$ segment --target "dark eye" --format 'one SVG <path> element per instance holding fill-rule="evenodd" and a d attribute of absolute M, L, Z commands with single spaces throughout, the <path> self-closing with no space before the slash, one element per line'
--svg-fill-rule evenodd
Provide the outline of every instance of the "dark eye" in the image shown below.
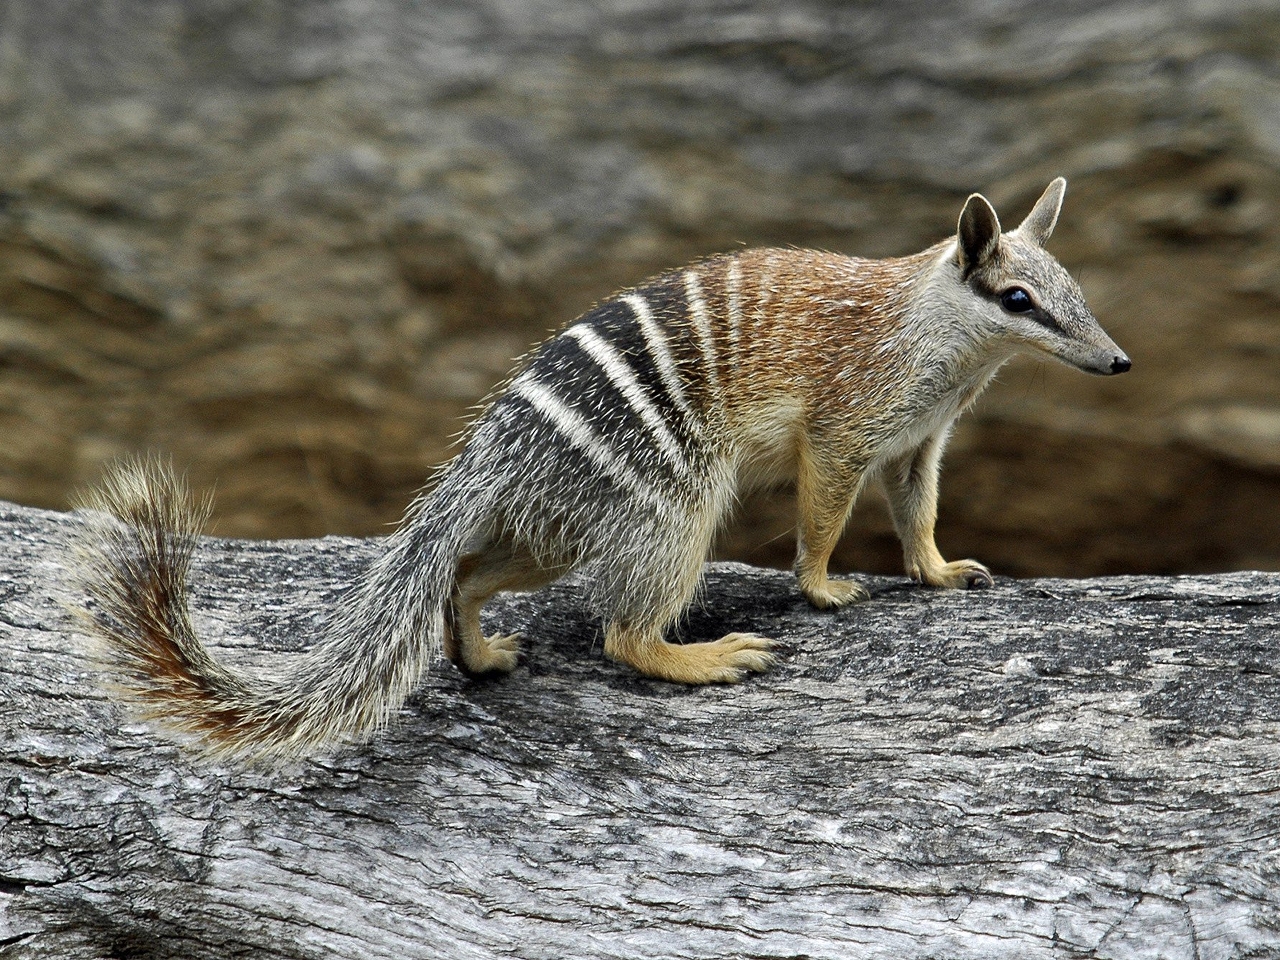
<path fill-rule="evenodd" d="M 1032 310 L 1034 305 L 1032 299 L 1025 289 L 1018 287 L 1014 287 L 1002 292 L 1001 301 L 1003 308 L 1012 313 L 1023 313 Z"/>

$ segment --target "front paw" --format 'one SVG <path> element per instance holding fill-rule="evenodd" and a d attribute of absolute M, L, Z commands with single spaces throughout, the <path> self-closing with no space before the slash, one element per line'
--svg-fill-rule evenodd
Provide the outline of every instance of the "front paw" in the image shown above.
<path fill-rule="evenodd" d="M 815 586 L 802 584 L 802 591 L 808 600 L 818 609 L 833 609 L 868 599 L 870 595 L 866 588 L 853 580 L 833 580 L 827 579 Z"/>
<path fill-rule="evenodd" d="M 988 568 L 974 560 L 961 560 L 944 564 L 917 577 L 921 581 L 932 586 L 953 589 L 988 589 L 994 585 L 994 578 Z"/>

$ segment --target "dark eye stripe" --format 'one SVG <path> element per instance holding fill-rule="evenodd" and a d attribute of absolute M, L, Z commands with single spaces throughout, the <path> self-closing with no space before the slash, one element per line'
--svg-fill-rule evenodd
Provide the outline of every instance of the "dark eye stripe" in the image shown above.
<path fill-rule="evenodd" d="M 1003 309 L 1027 318 L 1051 330 L 1065 335 L 1063 328 L 1050 314 L 1038 306 L 1024 288 L 1016 286 L 1007 287 L 1002 291 L 989 286 L 982 278 L 974 276 L 969 282 L 976 293 L 1001 305 Z M 1020 311 L 1010 310 L 1004 302 L 1005 296 L 1016 290 L 1020 291 L 1027 296 L 1030 303 L 1030 308 Z"/>

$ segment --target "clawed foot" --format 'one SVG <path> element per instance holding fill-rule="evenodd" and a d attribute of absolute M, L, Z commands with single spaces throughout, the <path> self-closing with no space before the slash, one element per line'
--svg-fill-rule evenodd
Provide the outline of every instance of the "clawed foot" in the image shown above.
<path fill-rule="evenodd" d="M 973 560 L 961 560 L 947 563 L 932 571 L 917 575 L 917 579 L 932 586 L 955 589 L 986 589 L 994 586 L 994 578 L 985 566 Z"/>
<path fill-rule="evenodd" d="M 605 653 L 611 657 L 626 663 L 645 675 L 659 679 L 687 684 L 730 683 L 741 682 L 749 672 L 765 671 L 774 663 L 774 640 L 749 633 L 731 633 L 715 641 L 685 644 L 668 643 L 655 633 L 634 633 L 615 626 L 606 630 Z"/>
<path fill-rule="evenodd" d="M 464 649 L 465 668 L 467 672 L 476 675 L 511 672 L 517 664 L 521 634 L 516 633 L 480 638 L 480 642 L 473 642 Z"/>
<path fill-rule="evenodd" d="M 709 652 L 715 651 L 720 663 L 712 671 L 719 674 L 701 682 L 739 682 L 750 672 L 763 672 L 774 664 L 776 657 L 771 651 L 775 644 L 775 640 L 750 633 L 732 633 L 705 645 Z"/>
<path fill-rule="evenodd" d="M 805 597 L 818 609 L 832 609 L 866 600 L 871 596 L 865 587 L 853 580 L 828 580 L 818 587 L 802 587 Z"/>

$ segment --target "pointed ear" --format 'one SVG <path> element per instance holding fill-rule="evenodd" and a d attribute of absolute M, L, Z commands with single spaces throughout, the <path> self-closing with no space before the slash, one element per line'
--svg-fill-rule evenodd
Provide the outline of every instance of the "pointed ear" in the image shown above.
<path fill-rule="evenodd" d="M 1001 230 L 996 213 L 989 202 L 981 194 L 973 194 L 968 199 L 961 213 L 958 226 L 958 256 L 963 275 L 967 277 L 972 270 L 988 261 L 996 252 Z"/>
<path fill-rule="evenodd" d="M 1059 177 L 1051 182 L 1028 215 L 1016 230 L 1019 235 L 1041 246 L 1048 240 L 1056 224 L 1065 194 L 1066 182 L 1064 178 Z"/>

